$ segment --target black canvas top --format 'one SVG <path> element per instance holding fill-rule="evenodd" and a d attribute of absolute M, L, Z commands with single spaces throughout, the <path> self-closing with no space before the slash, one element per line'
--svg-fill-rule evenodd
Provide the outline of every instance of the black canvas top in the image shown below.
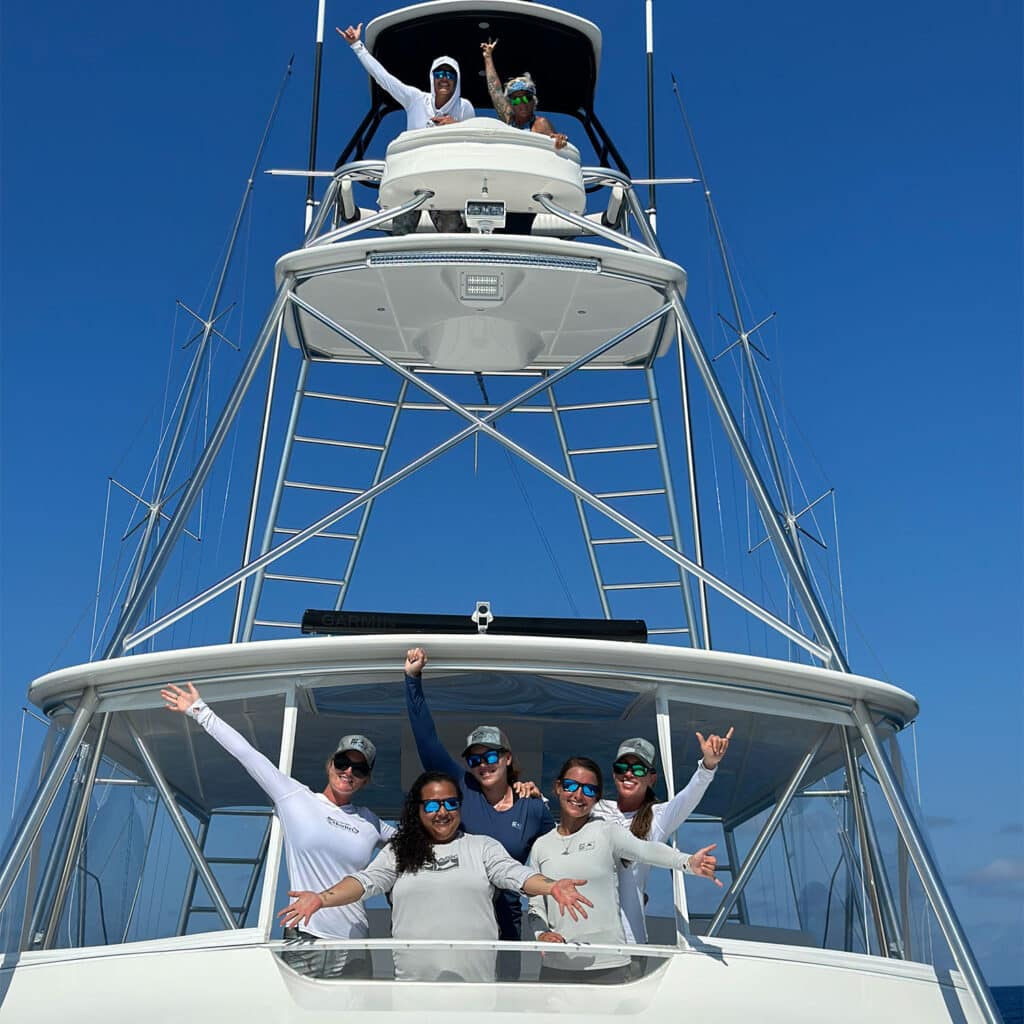
<path fill-rule="evenodd" d="M 461 72 L 461 94 L 482 112 L 493 109 L 483 73 L 483 60 L 480 44 L 489 38 L 500 40 L 493 57 L 502 81 L 529 70 L 538 87 L 538 107 L 545 111 L 575 115 L 579 111 L 592 111 L 598 69 L 600 37 L 593 25 L 581 19 L 527 3 L 436 3 L 424 4 L 376 19 L 366 29 L 365 40 L 369 49 L 388 71 L 406 83 L 426 90 L 432 59 L 445 54 L 459 61 Z M 371 80 L 373 102 L 395 109 L 396 103 Z M 559 22 L 559 17 L 577 23 L 579 27 Z"/>

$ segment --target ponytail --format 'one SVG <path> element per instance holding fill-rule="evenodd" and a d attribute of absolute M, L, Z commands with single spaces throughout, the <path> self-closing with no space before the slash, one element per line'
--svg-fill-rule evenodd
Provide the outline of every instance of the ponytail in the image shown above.
<path fill-rule="evenodd" d="M 648 839 L 653 821 L 653 809 L 656 799 L 652 786 L 645 790 L 643 803 L 632 819 L 630 829 L 633 835 L 642 840 Z"/>

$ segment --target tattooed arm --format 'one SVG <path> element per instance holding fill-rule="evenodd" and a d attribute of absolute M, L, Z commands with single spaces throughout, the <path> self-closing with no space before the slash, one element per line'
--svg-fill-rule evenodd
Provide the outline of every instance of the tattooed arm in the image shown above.
<path fill-rule="evenodd" d="M 493 50 L 499 40 L 489 41 L 480 44 L 483 53 L 488 91 L 497 114 L 505 123 L 509 123 L 511 119 L 511 108 L 504 91 L 493 61 Z"/>

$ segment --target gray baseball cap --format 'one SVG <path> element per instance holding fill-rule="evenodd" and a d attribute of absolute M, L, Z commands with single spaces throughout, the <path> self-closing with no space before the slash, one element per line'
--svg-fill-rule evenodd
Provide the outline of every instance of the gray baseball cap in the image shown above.
<path fill-rule="evenodd" d="M 476 727 L 467 737 L 466 746 L 462 754 L 464 758 L 472 746 L 482 745 L 492 748 L 510 750 L 511 748 L 506 734 L 495 726 L 484 725 Z"/>
<path fill-rule="evenodd" d="M 656 770 L 656 747 L 646 739 L 637 737 L 625 740 L 620 745 L 616 754 L 616 760 L 627 754 L 634 755 L 642 760 L 648 768 Z"/>
<path fill-rule="evenodd" d="M 347 751 L 355 751 L 364 755 L 371 769 L 374 765 L 376 754 L 376 746 L 364 736 L 357 734 L 345 735 L 340 739 L 335 753 Z"/>

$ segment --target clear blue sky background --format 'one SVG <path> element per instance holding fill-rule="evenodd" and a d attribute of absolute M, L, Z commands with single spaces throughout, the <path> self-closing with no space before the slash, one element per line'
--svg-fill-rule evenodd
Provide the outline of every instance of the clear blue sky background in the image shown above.
<path fill-rule="evenodd" d="M 919 741 L 924 809 L 947 883 L 992 983 L 1024 983 L 1024 857 L 1022 655 L 1021 14 L 1015 2 L 820 4 L 695 4 L 656 2 L 659 172 L 686 176 L 694 171 L 668 87 L 670 70 L 681 80 L 753 317 L 780 311 L 765 342 L 824 485 L 838 486 L 853 667 L 912 690 L 923 702 Z M 265 166 L 304 166 L 314 5 L 183 1 L 172 8 L 112 2 L 101 5 L 4 6 L 3 19 L 2 677 L 0 681 L 0 769 L 12 779 L 19 709 L 29 680 L 49 669 L 85 659 L 107 475 L 136 484 L 162 391 L 176 298 L 201 303 L 288 55 L 298 60 Z M 638 175 L 643 173 L 643 5 L 597 1 L 568 5 L 599 23 L 606 36 L 598 109 Z M 297 242 L 303 185 L 259 180 L 248 269 L 230 289 L 252 311 L 231 321 L 232 334 L 250 340 L 270 291 L 270 259 Z M 710 252 L 698 189 L 663 190 L 661 227 L 669 252 L 691 270 L 691 304 L 703 325 L 724 300 L 707 284 Z M 320 166 L 328 168 L 366 105 L 366 80 L 339 39 L 327 42 Z M 332 3 L 328 24 L 367 21 L 386 6 Z M 441 611 L 493 592 L 483 578 Z"/>

